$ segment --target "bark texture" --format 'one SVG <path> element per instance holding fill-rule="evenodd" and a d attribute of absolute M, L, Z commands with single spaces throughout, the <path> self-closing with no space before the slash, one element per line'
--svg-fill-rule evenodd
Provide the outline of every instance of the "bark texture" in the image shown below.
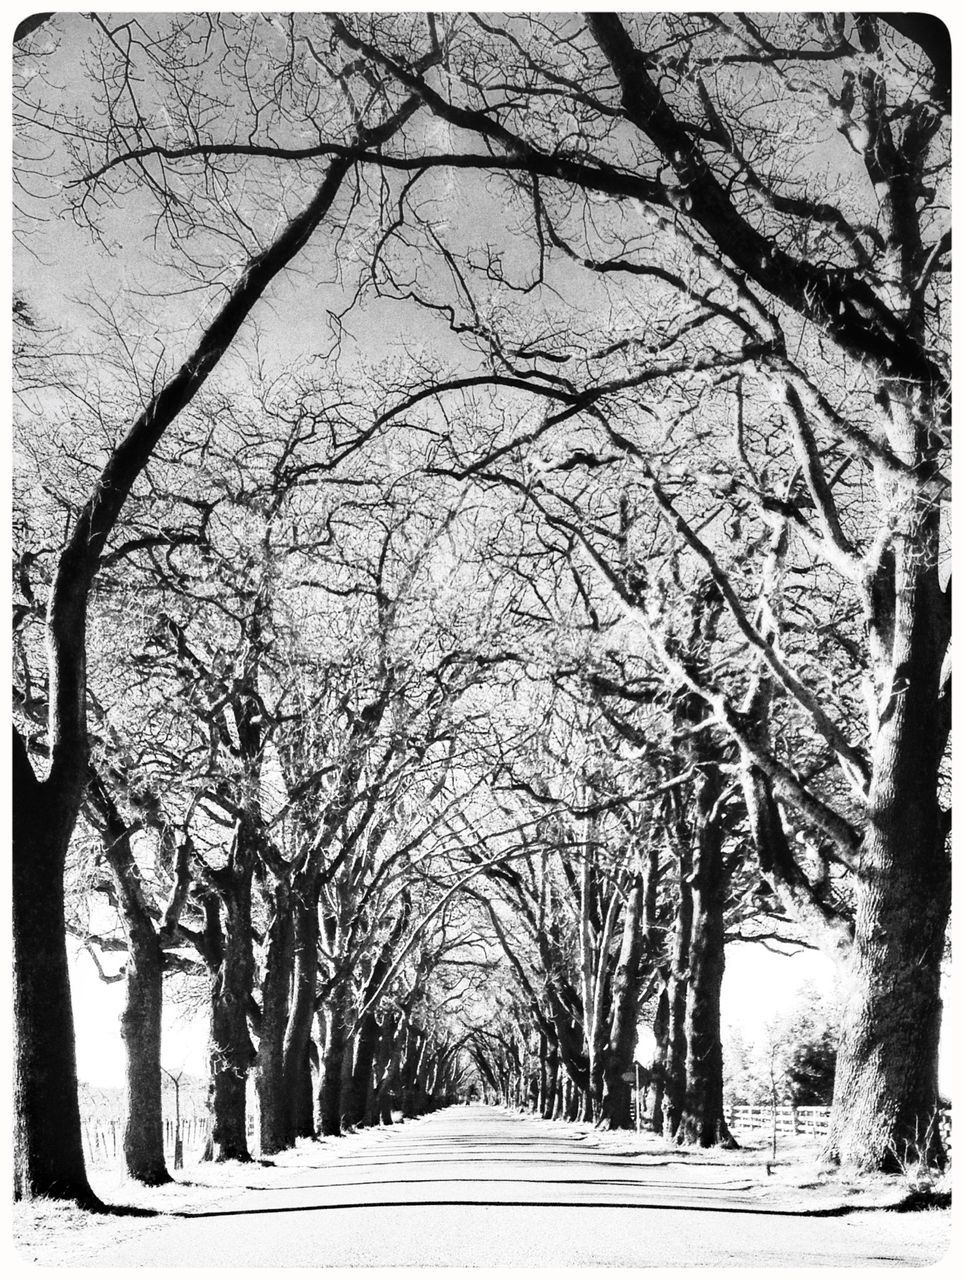
<path fill-rule="evenodd" d="M 291 1145 L 287 1121 L 287 1100 L 285 1090 L 284 1055 L 284 1040 L 288 1014 L 288 1000 L 293 964 L 293 932 L 286 885 L 282 882 L 276 886 L 274 896 L 274 911 L 267 942 L 261 997 L 260 1031 L 257 1058 L 257 1086 L 260 1120 L 260 1147 L 262 1156 L 276 1154 Z"/>
<path fill-rule="evenodd" d="M 867 822 L 858 871 L 855 932 L 836 1076 L 828 1154 L 842 1163 L 868 1169 L 895 1169 L 918 1162 L 942 1166 L 946 1158 L 938 1127 L 937 1053 L 941 1020 L 940 977 L 950 902 L 950 866 L 945 819 L 938 802 L 939 772 L 949 729 L 949 690 L 942 686 L 942 666 L 950 634 L 949 593 L 941 589 L 938 572 L 939 512 L 929 503 L 893 492 L 892 523 L 900 536 L 880 561 L 872 588 L 871 632 L 876 661 L 877 718 Z M 926 460 L 927 416 L 894 407 L 893 443 L 922 461 Z"/>
<path fill-rule="evenodd" d="M 100 826 L 127 943 L 125 974 L 125 1000 L 120 1027 L 126 1055 L 126 1112 L 123 1144 L 127 1172 L 132 1179 L 152 1186 L 172 1181 L 164 1159 L 161 1048 L 164 956 L 162 942 L 144 892 L 140 872 L 132 851 L 129 830 L 102 778 L 92 769 L 88 796 L 95 823 Z M 165 923 L 173 927 L 184 882 L 179 884 Z"/>
<path fill-rule="evenodd" d="M 163 992 L 163 953 L 153 928 L 142 928 L 129 937 L 125 1000 L 121 1018 L 121 1034 L 126 1050 L 127 1112 L 124 1131 L 124 1152 L 128 1173 L 134 1179 L 147 1185 L 161 1185 L 172 1180 L 166 1166 L 163 1143 L 161 1055 Z"/>
<path fill-rule="evenodd" d="M 315 1008 L 315 986 L 318 969 L 318 953 L 319 931 L 317 901 L 317 876 L 310 874 L 305 877 L 298 877 L 293 887 L 293 913 L 292 920 L 294 955 L 291 999 L 284 1041 L 284 1089 L 286 1101 L 286 1141 L 289 1146 L 299 1137 L 313 1137 L 315 1133 L 309 1048 Z"/>
<path fill-rule="evenodd" d="M 210 1157 L 216 1161 L 247 1161 L 251 1158 L 247 1140 L 246 1088 L 248 1075 L 256 1057 L 248 1028 L 248 1012 L 252 1001 L 253 959 L 251 944 L 250 877 L 245 877 L 229 891 L 222 890 L 226 925 L 220 940 L 220 960 L 212 977 L 211 996 L 209 1105 L 212 1119 Z M 217 913 L 220 904 L 217 900 L 208 908 Z"/>
<path fill-rule="evenodd" d="M 13 748 L 13 932 L 15 1045 L 14 1068 L 15 1136 L 14 1193 L 18 1200 L 46 1196 L 95 1207 L 98 1203 L 87 1180 L 81 1140 L 75 1049 L 67 959 L 63 886 L 64 861 L 76 810 L 67 804 L 49 805 L 46 784 L 38 783 L 19 735 L 15 734 Z"/>
<path fill-rule="evenodd" d="M 348 1042 L 347 1021 L 348 979 L 344 976 L 334 987 L 326 1009 L 326 1030 L 322 1064 L 322 1075 L 319 1096 L 319 1121 L 321 1136 L 339 1136 L 342 1131 L 342 1094 L 344 1059 Z"/>
<path fill-rule="evenodd" d="M 625 909 L 621 945 L 613 982 L 612 1010 L 606 1058 L 606 1095 L 604 1100 L 603 1117 L 611 1128 L 630 1128 L 632 1124 L 631 1106 L 633 1083 L 627 1076 L 633 1075 L 638 999 L 639 967 L 643 940 L 641 926 L 644 896 L 643 875 L 636 874 Z"/>

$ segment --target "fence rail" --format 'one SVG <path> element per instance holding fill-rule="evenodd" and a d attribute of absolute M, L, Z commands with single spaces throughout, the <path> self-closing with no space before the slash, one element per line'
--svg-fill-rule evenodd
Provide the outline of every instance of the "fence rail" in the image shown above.
<path fill-rule="evenodd" d="M 727 1119 L 731 1128 L 742 1130 L 764 1129 L 771 1133 L 775 1122 L 778 1135 L 821 1136 L 828 1132 L 830 1107 L 778 1105 L 774 1117 L 774 1108 L 765 1105 L 729 1107 Z M 82 1120 L 85 1155 L 92 1164 L 107 1164 L 123 1161 L 123 1120 L 89 1117 Z M 206 1114 L 181 1118 L 182 1153 L 197 1159 L 203 1150 L 210 1132 L 211 1120 Z M 940 1132 L 947 1151 L 951 1151 L 951 1108 L 939 1111 Z M 165 1155 L 173 1159 L 175 1147 L 175 1121 L 164 1120 L 164 1141 Z M 253 1117 L 248 1116 L 249 1138 L 254 1134 Z M 635 1123 L 635 1096 L 633 1102 L 633 1119 Z"/>
<path fill-rule="evenodd" d="M 85 1155 L 91 1164 L 99 1165 L 123 1161 L 123 1141 L 124 1121 L 114 1118 L 91 1117 L 81 1120 Z M 199 1156 L 205 1147 L 210 1129 L 210 1116 L 194 1116 L 181 1119 L 180 1123 L 182 1150 L 185 1155 Z M 164 1120 L 164 1154 L 173 1160 L 175 1149 L 175 1121 Z"/>
<path fill-rule="evenodd" d="M 729 1127 L 745 1130 L 764 1129 L 772 1132 L 775 1124 L 777 1134 L 790 1135 L 825 1135 L 829 1126 L 830 1107 L 808 1106 L 794 1107 L 785 1105 L 774 1108 L 766 1105 L 754 1106 L 745 1105 L 731 1107 L 728 1114 Z M 938 1122 L 945 1147 L 950 1154 L 952 1142 L 951 1108 L 943 1108 L 938 1113 Z"/>
<path fill-rule="evenodd" d="M 746 1129 L 766 1128 L 771 1131 L 775 1124 L 778 1133 L 789 1134 L 824 1134 L 828 1131 L 830 1107 L 815 1106 L 795 1107 L 787 1105 L 779 1106 L 775 1109 L 766 1105 L 753 1106 L 745 1105 L 732 1107 L 728 1118 L 731 1127 Z"/>

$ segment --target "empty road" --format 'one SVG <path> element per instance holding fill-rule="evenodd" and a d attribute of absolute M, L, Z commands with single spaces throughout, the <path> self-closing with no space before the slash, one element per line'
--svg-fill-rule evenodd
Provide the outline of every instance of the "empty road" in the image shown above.
<path fill-rule="evenodd" d="M 418 1121 L 304 1149 L 273 1168 L 252 1165 L 242 1171 L 245 1186 L 212 1209 L 144 1222 L 136 1238 L 96 1260 L 98 1265 L 181 1267 L 373 1267 L 530 1267 L 719 1265 L 896 1265 L 932 1261 L 941 1251 L 922 1214 L 857 1213 L 837 1218 L 799 1216 L 769 1208 L 734 1167 L 677 1162 L 650 1155 L 617 1156 L 597 1147 L 594 1135 L 566 1134 L 557 1126 L 495 1108 L 455 1107 Z"/>

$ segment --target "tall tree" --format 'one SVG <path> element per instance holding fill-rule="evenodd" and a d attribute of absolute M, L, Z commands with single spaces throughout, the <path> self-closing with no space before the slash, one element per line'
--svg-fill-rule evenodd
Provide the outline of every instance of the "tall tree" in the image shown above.
<path fill-rule="evenodd" d="M 260 250 L 250 254 L 178 369 L 145 401 L 108 455 L 59 553 L 47 605 L 50 707 L 46 776 L 38 776 L 20 734 L 14 730 L 13 917 L 14 956 L 16 1192 L 19 1197 L 46 1195 L 94 1203 L 84 1168 L 77 1098 L 77 1079 L 64 924 L 63 878 L 66 853 L 87 782 L 86 647 L 88 601 L 100 561 L 127 498 L 168 427 L 194 397 L 223 358 L 253 308 L 279 274 L 296 258 L 328 215 L 357 156 L 391 136 L 419 108 L 418 98 L 410 95 L 400 104 L 374 110 L 371 122 L 358 120 L 353 140 L 327 167 L 310 198 Z"/>
<path fill-rule="evenodd" d="M 689 556 L 727 576 L 657 472 L 672 423 L 642 393 L 648 382 L 706 375 L 732 394 L 732 372 L 767 381 L 778 392 L 779 421 L 757 392 L 728 454 L 704 459 L 714 495 L 737 516 L 787 520 L 799 567 L 834 575 L 864 616 L 865 637 L 840 636 L 852 683 L 869 676 L 870 704 L 856 744 L 852 709 L 826 714 L 816 673 L 798 671 L 751 626 L 734 569 L 726 602 L 737 628 L 827 745 L 836 775 L 832 783 L 805 778 L 740 717 L 745 688 L 684 669 L 656 638 L 652 643 L 673 679 L 681 677 L 767 777 L 777 800 L 834 847 L 833 858 L 853 872 L 856 913 L 829 1154 L 847 1164 L 881 1169 L 908 1157 L 943 1161 L 935 1118 L 940 962 L 948 910 L 947 819 L 940 800 L 940 766 L 947 740 L 949 599 L 941 560 L 948 389 L 946 328 L 948 113 L 946 44 L 935 27 L 879 17 L 620 16 L 596 13 L 552 20 L 468 18 L 449 22 L 445 79 L 413 69 L 412 48 L 359 18 L 332 20 L 340 41 L 422 98 L 448 129 L 448 149 L 418 160 L 420 180 L 436 166 L 504 176 L 500 189 L 533 230 L 530 257 L 472 259 L 420 219 L 413 182 L 399 223 L 445 266 L 407 291 L 485 350 L 493 368 L 488 381 L 508 400 L 539 395 L 548 411 L 492 446 L 477 468 L 525 456 L 538 464 L 536 490 L 554 470 L 589 474 L 614 454 L 630 458 Z M 627 322 L 595 343 L 548 312 L 538 287 L 555 282 L 555 253 L 591 274 Z M 675 334 L 648 313 L 642 282 L 658 297 L 679 299 Z M 505 310 L 478 306 L 473 281 L 486 272 L 504 288 Z M 496 102 L 480 69 L 497 61 L 510 92 Z M 583 440 L 561 440 L 558 427 L 581 416 Z M 390 148 L 381 165 L 414 171 L 416 164 Z M 443 385 L 456 395 L 483 375 L 474 370 Z M 771 441 L 778 421 L 788 445 L 779 466 Z M 535 88 L 566 112 L 534 110 Z M 397 278 L 385 267 L 383 291 L 399 296 Z M 786 495 L 789 468 L 798 467 L 799 488 Z M 670 245 L 679 253 L 671 265 L 654 250 Z M 811 162 L 816 153 L 833 155 L 829 168 Z M 684 340 L 699 333 L 701 352 Z M 640 431 L 640 410 L 654 427 Z M 651 620 L 634 615 L 648 636 Z"/>

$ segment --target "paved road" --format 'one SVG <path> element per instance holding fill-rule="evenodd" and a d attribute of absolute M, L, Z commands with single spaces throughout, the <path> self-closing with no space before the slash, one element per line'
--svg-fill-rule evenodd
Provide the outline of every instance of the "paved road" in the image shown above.
<path fill-rule="evenodd" d="M 408 1267 L 531 1267 L 721 1265 L 896 1265 L 929 1261 L 940 1255 L 920 1215 L 860 1213 L 841 1218 L 812 1218 L 768 1210 L 733 1167 L 687 1165 L 643 1155 L 619 1156 L 600 1149 L 593 1135 L 568 1134 L 534 1119 L 483 1107 L 456 1107 L 418 1121 L 300 1150 L 289 1164 L 244 1169 L 245 1188 L 212 1210 L 144 1226 L 143 1233 L 97 1262 L 113 1266 Z"/>

